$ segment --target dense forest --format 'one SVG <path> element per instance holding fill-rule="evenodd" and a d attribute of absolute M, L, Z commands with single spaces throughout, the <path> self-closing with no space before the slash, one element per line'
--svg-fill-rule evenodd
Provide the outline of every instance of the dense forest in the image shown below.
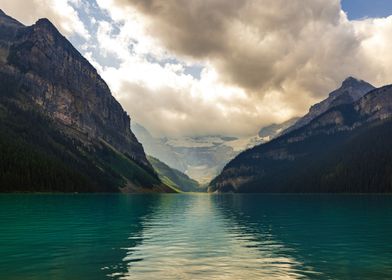
<path fill-rule="evenodd" d="M 131 181 L 136 185 L 152 188 L 154 183 L 159 184 L 158 176 L 154 177 L 124 155 L 118 153 L 102 143 L 95 146 L 88 146 L 64 135 L 56 124 L 38 112 L 30 109 L 23 109 L 12 101 L 2 98 L 0 102 L 0 192 L 6 192 L 10 191 L 31 192 L 119 192 L 119 186 L 125 186 L 127 181 Z"/>

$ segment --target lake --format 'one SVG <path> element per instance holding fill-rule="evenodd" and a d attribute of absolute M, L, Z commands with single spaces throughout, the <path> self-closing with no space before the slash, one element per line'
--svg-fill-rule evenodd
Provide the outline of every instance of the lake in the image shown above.
<path fill-rule="evenodd" d="M 99 195 L 51 195 L 8 194 L 0 196 L 0 280 L 15 279 L 149 279 L 248 279 L 392 279 L 392 196 L 364 195 L 164 195 L 121 195 L 117 194 Z"/>

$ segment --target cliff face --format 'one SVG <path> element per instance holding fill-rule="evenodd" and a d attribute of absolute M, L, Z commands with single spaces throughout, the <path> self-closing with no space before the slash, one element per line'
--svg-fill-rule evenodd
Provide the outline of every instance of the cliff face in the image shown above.
<path fill-rule="evenodd" d="M 147 159 L 142 146 L 131 131 L 130 124 L 130 118 L 112 95 L 107 85 L 99 75 L 96 70 L 72 45 L 66 38 L 62 36 L 49 20 L 41 19 L 31 26 L 25 26 L 0 11 L 0 83 L 2 90 L 1 94 L 2 100 L 7 100 L 26 111 L 37 111 L 54 123 L 59 131 L 67 137 L 78 142 L 80 147 L 91 153 L 104 146 L 130 159 L 151 175 L 155 182 L 157 177 Z"/>
<path fill-rule="evenodd" d="M 392 149 L 389 143 L 392 136 L 392 86 L 387 86 L 382 88 L 373 90 L 355 102 L 340 104 L 331 108 L 302 127 L 287 133 L 269 142 L 242 153 L 227 165 L 219 176 L 211 182 L 211 191 L 224 192 L 228 191 L 239 192 L 392 192 L 392 176 L 390 171 L 392 164 Z"/>

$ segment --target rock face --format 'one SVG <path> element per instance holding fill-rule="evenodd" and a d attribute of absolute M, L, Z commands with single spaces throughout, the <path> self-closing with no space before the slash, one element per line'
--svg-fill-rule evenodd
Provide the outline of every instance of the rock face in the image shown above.
<path fill-rule="evenodd" d="M 77 140 L 80 147 L 90 152 L 103 145 L 133 161 L 153 177 L 158 178 L 147 159 L 142 146 L 130 129 L 130 118 L 112 95 L 107 85 L 99 75 L 96 70 L 72 45 L 66 38 L 62 36 L 52 23 L 46 19 L 40 19 L 33 25 L 27 27 L 6 15 L 1 10 L 0 15 L 0 84 L 2 88 L 1 96 L 3 101 L 7 100 L 26 111 L 37 111 L 54 123 L 59 130 L 70 139 Z"/>
<path fill-rule="evenodd" d="M 269 142 L 242 153 L 227 165 L 221 174 L 211 182 L 210 191 L 229 192 L 392 192 L 392 149 L 389 143 L 392 136 L 392 86 L 388 86 L 378 89 L 374 89 L 361 98 L 351 103 L 343 102 L 331 107 L 325 112 L 311 120 L 308 124 L 285 134 Z"/>
<path fill-rule="evenodd" d="M 350 104 L 356 101 L 375 88 L 370 84 L 364 81 L 352 77 L 348 77 L 342 84 L 340 88 L 330 93 L 328 97 L 321 102 L 314 105 L 310 108 L 309 113 L 304 116 L 296 121 L 295 124 L 289 127 L 281 133 L 284 134 L 300 128 L 308 124 L 314 119 L 324 113 L 331 108 L 340 105 L 346 104 Z"/>

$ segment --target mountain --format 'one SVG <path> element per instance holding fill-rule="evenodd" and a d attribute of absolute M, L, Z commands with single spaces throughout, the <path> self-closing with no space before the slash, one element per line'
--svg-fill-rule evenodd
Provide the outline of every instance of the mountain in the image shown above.
<path fill-rule="evenodd" d="M 207 189 L 200 187 L 198 182 L 190 178 L 182 172 L 172 168 L 167 165 L 154 157 L 148 156 L 148 159 L 154 168 L 157 172 L 161 180 L 168 185 L 172 186 L 173 188 L 183 192 L 205 192 Z"/>
<path fill-rule="evenodd" d="M 238 138 L 234 137 L 218 135 L 194 136 L 188 136 L 173 138 L 157 138 L 151 135 L 149 131 L 141 125 L 136 123 L 132 123 L 132 129 L 145 148 L 146 153 L 158 159 L 172 168 L 176 169 L 202 184 L 208 184 L 213 178 L 219 174 L 225 165 L 228 162 L 241 152 L 257 145 L 268 141 L 279 135 L 285 129 L 294 123 L 298 119 L 292 119 L 281 124 L 274 124 L 261 129 L 259 135 Z"/>
<path fill-rule="evenodd" d="M 226 145 L 229 141 L 235 140 L 237 138 L 218 135 L 213 135 L 211 136 L 192 136 L 164 139 L 164 143 L 170 147 L 178 156 L 186 167 L 185 173 L 190 177 L 202 184 L 206 184 L 222 170 L 225 164 L 237 154 L 231 147 Z"/>
<path fill-rule="evenodd" d="M 343 81 L 341 87 L 334 91 L 329 94 L 328 98 L 312 106 L 307 114 L 301 118 L 300 118 L 291 126 L 290 126 L 281 133 L 284 134 L 300 128 L 311 122 L 314 119 L 327 111 L 331 108 L 340 105 L 346 104 L 350 104 L 356 101 L 361 98 L 367 93 L 376 88 L 368 83 L 362 80 L 357 79 L 352 77 L 348 77 L 347 79 Z"/>
<path fill-rule="evenodd" d="M 275 123 L 262 127 L 259 131 L 257 135 L 246 137 L 242 137 L 232 140 L 225 142 L 224 145 L 231 147 L 233 151 L 234 156 L 233 157 L 237 155 L 241 152 L 267 142 L 279 136 L 287 129 L 293 125 L 299 118 L 295 117 L 286 121 L 282 123 Z"/>
<path fill-rule="evenodd" d="M 55 27 L 48 19 L 41 19 L 31 26 L 25 26 L 0 11 L 0 136 L 1 146 L 0 191 L 60 191 L 64 192 L 173 191 L 162 183 L 146 158 L 143 148 L 130 129 L 130 118 L 112 95 L 107 85 L 92 66 Z"/>
<path fill-rule="evenodd" d="M 326 192 L 375 193 L 392 192 L 392 149 L 390 142 L 392 135 L 392 86 L 388 86 L 378 89 L 374 89 L 353 103 L 340 103 L 318 116 L 302 127 L 287 133 L 267 143 L 255 147 L 242 153 L 226 165 L 222 173 L 211 182 L 210 191 L 227 192 Z"/>
<path fill-rule="evenodd" d="M 275 138 L 281 134 L 284 131 L 298 122 L 299 118 L 295 118 L 289 119 L 289 120 L 279 124 L 274 124 L 264 127 L 259 131 L 258 136 L 264 140 L 264 142 L 266 142 Z"/>
<path fill-rule="evenodd" d="M 132 128 L 136 135 L 143 145 L 147 154 L 159 160 L 167 165 L 171 168 L 176 169 L 202 184 L 206 184 L 220 172 L 226 163 L 237 155 L 239 151 L 234 150 L 230 145 L 226 145 L 228 142 L 237 140 L 237 138 L 224 136 L 192 136 L 172 138 L 159 138 L 152 136 L 148 130 L 139 124 L 133 123 Z"/>

